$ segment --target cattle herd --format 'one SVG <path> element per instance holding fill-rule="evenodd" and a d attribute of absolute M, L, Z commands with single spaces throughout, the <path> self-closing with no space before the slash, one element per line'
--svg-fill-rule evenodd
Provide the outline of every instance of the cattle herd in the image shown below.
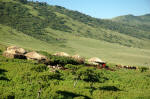
<path fill-rule="evenodd" d="M 116 65 L 116 67 L 120 69 L 120 68 L 131 69 L 138 69 L 138 67 L 134 66 L 125 66 L 127 65 L 124 66 L 120 65 Z"/>

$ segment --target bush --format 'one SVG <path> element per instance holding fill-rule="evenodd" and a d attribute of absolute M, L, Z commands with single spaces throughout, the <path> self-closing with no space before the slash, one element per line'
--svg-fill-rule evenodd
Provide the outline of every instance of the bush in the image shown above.
<path fill-rule="evenodd" d="M 39 65 L 32 68 L 31 69 L 31 70 L 35 70 L 37 72 L 42 72 L 47 70 L 48 69 L 46 65 L 42 64 Z"/>
<path fill-rule="evenodd" d="M 58 71 L 54 72 L 51 72 L 42 74 L 38 77 L 43 81 L 49 82 L 47 81 L 51 80 L 56 80 L 54 79 L 58 80 L 62 80 L 62 73 L 61 73 Z"/>
<path fill-rule="evenodd" d="M 150 69 L 147 67 L 141 67 L 140 70 L 140 72 L 145 72 Z"/>
<path fill-rule="evenodd" d="M 58 65 L 65 66 L 67 64 L 78 65 L 79 63 L 73 59 L 68 57 L 56 56 L 51 56 L 50 61 L 51 59 L 51 65 L 55 65 L 60 64 Z"/>
<path fill-rule="evenodd" d="M 64 66 L 66 67 L 64 68 L 70 69 L 71 70 L 73 75 L 77 72 L 75 71 L 81 68 L 85 66 L 81 65 L 76 65 L 68 64 Z"/>
<path fill-rule="evenodd" d="M 72 70 L 77 70 L 81 68 L 81 67 L 85 67 L 82 65 L 76 65 L 69 64 L 65 65 L 65 68 Z"/>
<path fill-rule="evenodd" d="M 76 74 L 78 77 L 78 79 L 88 82 L 104 82 L 106 80 L 103 73 L 101 72 L 99 71 L 101 70 L 96 70 L 98 69 L 91 67 L 93 68 L 89 67 L 91 68 L 87 67 L 82 67 L 84 68 L 79 69 Z"/>

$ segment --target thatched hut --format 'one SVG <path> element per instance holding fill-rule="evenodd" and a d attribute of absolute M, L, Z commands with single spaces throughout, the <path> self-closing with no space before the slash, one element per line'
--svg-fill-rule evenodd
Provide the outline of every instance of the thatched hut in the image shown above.
<path fill-rule="evenodd" d="M 10 48 L 9 46 L 5 52 L 4 50 L 3 56 L 10 58 L 15 58 L 22 59 L 26 59 L 26 56 L 24 54 L 27 52 L 22 48 L 14 46 L 10 46 Z"/>
<path fill-rule="evenodd" d="M 76 54 L 77 55 L 74 55 L 71 57 L 79 63 L 82 64 L 85 62 L 85 58 L 81 57 L 80 55 Z"/>
<path fill-rule="evenodd" d="M 105 62 L 100 59 L 97 57 L 92 57 L 94 58 L 90 58 L 88 61 L 89 64 L 96 65 L 104 64 Z"/>
<path fill-rule="evenodd" d="M 14 54 L 18 53 L 19 54 L 25 54 L 26 52 L 24 49 L 16 46 L 11 46 L 7 48 L 7 52 Z"/>
<path fill-rule="evenodd" d="M 37 61 L 43 60 L 47 60 L 47 57 L 38 53 L 34 51 L 32 52 L 30 52 L 24 55 L 26 56 L 28 60 L 39 60 Z"/>
<path fill-rule="evenodd" d="M 52 55 L 59 56 L 69 57 L 70 55 L 64 52 L 59 52 Z"/>

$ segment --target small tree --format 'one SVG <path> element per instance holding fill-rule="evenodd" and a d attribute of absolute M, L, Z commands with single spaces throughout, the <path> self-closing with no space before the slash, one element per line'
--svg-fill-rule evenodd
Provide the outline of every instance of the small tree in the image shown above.
<path fill-rule="evenodd" d="M 76 76 L 76 71 L 84 66 L 82 65 L 76 65 L 68 64 L 64 66 L 66 67 L 64 68 L 70 69 L 72 74 L 73 76 L 74 74 L 74 79 L 73 77 L 74 83 L 74 88 L 76 86 L 78 79 Z"/>
<path fill-rule="evenodd" d="M 140 72 L 145 72 L 150 69 L 147 67 L 141 67 L 140 70 Z"/>
<path fill-rule="evenodd" d="M 93 67 L 84 67 L 82 68 L 78 70 L 77 69 L 76 76 L 78 80 L 82 80 L 86 82 L 89 82 L 90 84 L 90 88 L 93 89 L 94 89 L 93 86 L 94 83 L 96 82 L 100 82 L 101 83 L 105 81 L 106 79 L 107 78 L 103 76 L 105 75 L 99 70 Z M 92 94 L 93 90 L 92 89 L 91 94 Z"/>

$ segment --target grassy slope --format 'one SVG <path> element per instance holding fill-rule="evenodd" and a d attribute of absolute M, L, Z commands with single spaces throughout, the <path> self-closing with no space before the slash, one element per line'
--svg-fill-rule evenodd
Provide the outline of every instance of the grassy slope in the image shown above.
<path fill-rule="evenodd" d="M 57 37 L 62 36 L 60 37 L 65 36 L 65 38 L 68 38 L 66 43 L 65 43 L 62 45 L 47 43 L 36 39 L 32 37 L 26 35 L 20 32 L 19 33 L 15 30 L 9 28 L 9 27 L 0 25 L 2 26 L 0 26 L 1 27 L 0 38 L 1 43 L 8 45 L 14 45 L 14 44 L 21 47 L 32 50 L 42 50 L 46 51 L 50 53 L 58 52 L 59 51 L 63 51 L 67 52 L 72 55 L 75 54 L 79 54 L 88 58 L 93 57 L 99 57 L 103 60 L 109 62 L 124 64 L 137 65 L 142 66 L 140 65 L 145 65 L 150 64 L 149 59 L 150 59 L 149 54 L 150 56 L 150 51 L 145 49 L 141 49 L 135 48 L 125 47 L 117 44 L 113 44 L 106 42 L 98 40 L 87 38 L 75 36 L 73 36 L 69 34 L 64 35 L 60 33 Z M 14 33 L 10 35 L 11 32 L 9 32 L 11 31 Z M 55 30 L 51 30 L 52 32 Z M 4 32 L 5 34 L 5 35 L 3 34 Z M 7 41 L 6 39 L 7 37 Z"/>
<path fill-rule="evenodd" d="M 38 72 L 32 69 L 42 65 L 37 65 L 32 61 L 23 60 L 15 59 L 8 59 L 0 55 L 0 98 L 8 97 L 13 99 L 13 97 L 17 98 L 18 99 L 33 99 L 37 98 L 38 91 L 42 88 L 40 97 L 43 99 L 51 98 L 52 99 L 74 99 L 78 98 L 80 99 L 84 97 L 87 97 L 93 99 L 101 99 L 99 98 L 108 99 L 120 98 L 123 99 L 138 99 L 136 98 L 149 99 L 150 97 L 150 81 L 149 76 L 150 78 L 150 73 L 149 71 L 141 73 L 139 70 L 130 70 L 122 69 L 114 71 L 115 72 L 102 70 L 99 71 L 104 72 L 105 76 L 110 79 L 103 83 L 94 83 L 94 89 L 92 94 L 90 94 L 91 88 L 89 88 L 91 84 L 83 81 L 79 81 L 74 89 L 73 84 L 73 76 L 68 72 L 70 71 L 60 71 L 63 75 L 63 80 L 53 80 L 49 78 L 47 78 L 48 82 L 39 78 L 51 74 L 48 69 L 41 72 Z"/>
<path fill-rule="evenodd" d="M 66 32 L 58 30 L 55 30 L 49 27 L 45 28 L 47 38 L 50 38 L 48 42 L 46 41 L 41 41 L 41 40 L 26 34 L 22 32 L 18 32 L 16 29 L 12 29 L 9 27 L 1 24 L 0 27 L 0 43 L 7 45 L 16 45 L 25 48 L 33 50 L 43 50 L 52 53 L 60 51 L 64 51 L 72 55 L 77 53 L 88 58 L 98 56 L 96 57 L 100 57 L 103 60 L 109 62 L 124 64 L 129 65 L 127 64 L 134 65 L 146 65 L 150 64 L 149 60 L 150 50 L 149 52 L 150 46 L 150 41 L 146 39 L 140 39 L 113 31 L 107 29 L 101 28 L 92 27 L 77 20 L 74 20 L 70 17 L 66 15 L 56 12 L 54 13 L 60 18 L 65 18 L 63 19 L 67 22 L 65 24 L 70 27 L 72 28 L 72 32 Z M 45 19 L 44 16 L 38 16 L 38 11 L 34 9 L 31 6 L 27 5 L 21 5 L 29 9 L 29 11 L 32 15 L 40 18 L 41 19 Z M 142 46 L 142 49 L 129 47 L 125 47 L 115 43 L 116 42 L 122 42 L 119 44 L 128 44 L 134 47 L 138 46 Z M 63 39 L 61 40 L 66 42 L 56 41 L 58 40 L 55 39 Z M 53 8 L 50 5 L 50 9 Z M 7 1 L 2 0 L 5 2 Z M 132 41 L 132 43 L 129 42 Z M 107 43 L 110 42 L 112 43 Z"/>
<path fill-rule="evenodd" d="M 146 14 L 146 15 L 141 16 L 137 16 L 129 15 L 121 16 L 111 19 L 114 21 L 118 22 L 122 22 L 130 24 L 135 25 L 141 24 L 150 25 L 150 18 L 149 20 L 150 14 Z"/>

